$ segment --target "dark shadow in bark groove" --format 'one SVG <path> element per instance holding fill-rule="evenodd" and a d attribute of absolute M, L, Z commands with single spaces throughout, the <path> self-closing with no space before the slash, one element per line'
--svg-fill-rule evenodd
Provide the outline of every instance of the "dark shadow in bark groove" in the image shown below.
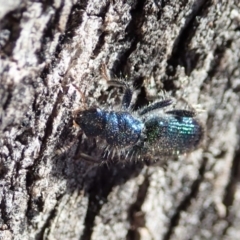
<path fill-rule="evenodd" d="M 166 68 L 166 74 L 169 76 L 174 76 L 176 73 L 176 69 L 178 65 L 184 66 L 187 75 L 190 75 L 191 71 L 195 69 L 194 67 L 196 66 L 199 55 L 195 52 L 189 48 L 189 44 L 194 36 L 199 24 L 196 19 L 197 16 L 203 16 L 206 14 L 207 10 L 211 5 L 211 1 L 207 0 L 206 2 L 202 0 L 200 5 L 199 3 L 198 6 L 193 6 L 191 15 L 186 19 L 186 23 L 183 27 L 175 41 L 173 48 L 172 54 L 168 60 L 168 64 Z M 190 50 L 191 50 L 191 54 L 190 59 L 188 55 Z M 191 64 L 189 64 L 189 59 L 191 60 Z M 170 83 L 166 80 L 166 84 Z M 164 89 L 168 89 L 166 85 Z"/>
<path fill-rule="evenodd" d="M 130 11 L 132 18 L 131 22 L 129 23 L 126 29 L 126 35 L 124 40 L 121 41 L 126 42 L 131 42 L 131 46 L 124 52 L 120 54 L 119 53 L 118 59 L 115 63 L 113 67 L 113 72 L 115 73 L 124 73 L 124 75 L 129 75 L 123 70 L 126 70 L 121 67 L 126 66 L 127 66 L 127 62 L 128 58 L 131 54 L 133 52 L 136 50 L 137 45 L 142 38 L 141 28 L 143 24 L 145 15 L 144 12 L 144 8 L 145 0 L 141 0 L 143 1 L 137 1 L 137 3 L 135 7 Z M 119 78 L 119 74 L 117 75 Z"/>
<path fill-rule="evenodd" d="M 5 224 L 8 223 L 9 219 L 10 221 L 10 217 L 9 215 L 7 211 L 6 213 L 7 206 L 6 208 L 7 203 L 7 199 L 8 198 L 4 197 L 1 199 L 0 205 L 1 213 L 1 218 L 2 220 Z M 4 193 L 3 197 L 5 194 L 5 191 Z"/>
<path fill-rule="evenodd" d="M 12 51 L 14 50 L 17 40 L 20 35 L 21 31 L 21 22 L 22 14 L 25 10 L 25 8 L 19 8 L 15 10 L 10 12 L 2 19 L 1 20 L 0 26 L 0 30 L 4 29 L 9 31 L 10 32 L 9 37 L 6 42 L 1 39 L 0 50 L 0 54 L 6 55 L 9 57 L 13 56 L 12 55 Z"/>
<path fill-rule="evenodd" d="M 110 2 L 111 1 L 107 2 L 105 6 L 103 7 L 102 8 L 97 16 L 101 17 L 103 20 L 103 30 L 98 39 L 98 42 L 96 44 L 94 50 L 93 48 L 93 53 L 91 57 L 91 59 L 95 59 L 102 50 L 103 45 L 104 47 L 105 41 L 105 37 L 106 37 L 108 33 L 109 32 L 105 31 L 104 26 L 106 25 L 105 21 L 105 17 L 108 12 L 108 10 L 110 6 Z"/>
<path fill-rule="evenodd" d="M 75 31 L 78 26 L 82 24 L 82 15 L 83 11 L 80 10 L 82 10 L 86 7 L 87 3 L 87 1 L 80 1 L 78 2 L 72 6 L 66 26 L 65 32 L 61 34 L 58 39 L 58 43 L 55 50 L 53 57 L 52 55 L 51 63 L 46 65 L 41 74 L 39 75 L 44 79 L 45 79 L 58 60 L 59 58 L 59 54 L 62 50 L 64 47 L 64 43 L 70 43 L 75 34 Z M 45 39 L 53 37 L 52 29 L 53 31 L 54 27 L 56 27 L 59 22 L 61 11 L 64 6 L 65 5 L 61 5 L 55 15 L 53 19 L 49 21 L 46 29 L 42 38 L 41 48 L 40 49 L 37 54 L 40 62 L 44 61 L 44 56 L 40 55 L 45 51 L 44 49 L 46 48 L 47 40 Z"/>
<path fill-rule="evenodd" d="M 149 180 L 148 176 L 145 176 L 144 182 L 139 187 L 138 193 L 136 198 L 136 202 L 133 204 L 132 205 L 129 210 L 129 216 L 130 228 L 127 235 L 126 239 L 129 240 L 135 240 L 140 239 L 138 228 L 145 227 L 145 217 L 143 213 L 141 211 L 142 204 L 144 203 L 147 193 L 149 185 Z"/>
<path fill-rule="evenodd" d="M 204 158 L 200 167 L 198 177 L 192 184 L 190 193 L 187 195 L 186 196 L 176 209 L 175 212 L 170 221 L 169 228 L 164 237 L 163 236 L 163 240 L 167 240 L 171 239 L 171 234 L 172 236 L 175 227 L 177 226 L 181 216 L 181 212 L 184 211 L 186 211 L 190 204 L 192 199 L 196 198 L 197 195 L 199 190 L 200 185 L 203 180 L 207 162 L 207 158 Z"/>
<path fill-rule="evenodd" d="M 85 187 L 86 194 L 90 195 L 89 196 L 89 202 L 88 209 L 85 220 L 85 225 L 84 223 L 85 228 L 81 237 L 81 240 L 86 240 L 91 239 L 91 237 L 94 225 L 95 218 L 100 211 L 103 204 L 107 202 L 107 198 L 113 187 L 119 185 L 123 184 L 130 179 L 136 177 L 141 171 L 143 167 L 143 163 L 135 163 L 127 163 L 125 166 L 119 163 L 119 164 L 109 167 L 105 165 L 100 167 L 96 171 L 95 177 L 89 185 Z"/>
<path fill-rule="evenodd" d="M 55 217 L 57 212 L 56 208 L 57 210 L 57 206 L 55 206 L 51 211 L 49 214 L 47 219 L 46 220 L 39 233 L 37 234 L 35 239 L 37 240 L 41 240 L 44 239 L 44 234 L 46 234 L 46 232 L 45 232 L 47 228 L 51 226 L 51 222 Z"/>
<path fill-rule="evenodd" d="M 224 205 L 229 209 L 228 207 L 232 205 L 234 200 L 235 191 L 238 183 L 239 183 L 240 179 L 239 180 L 240 172 L 240 151 L 239 149 L 236 153 L 235 158 L 234 156 L 232 167 L 230 176 L 230 180 L 225 190 L 225 195 L 223 201 Z"/>
<path fill-rule="evenodd" d="M 37 52 L 36 53 L 37 57 L 38 55 L 39 63 L 42 63 L 46 61 L 46 59 L 44 53 L 47 52 L 46 46 L 47 47 L 48 47 L 48 43 L 53 41 L 54 36 L 54 32 L 58 26 L 61 15 L 61 12 L 64 6 L 64 5 L 63 1 L 60 6 L 56 11 L 53 17 L 51 17 L 46 25 L 46 27 L 41 38 L 41 46 Z M 49 8 L 50 4 L 48 2 L 48 6 L 46 3 L 45 8 L 46 8 L 45 10 Z M 61 39 L 60 37 L 59 40 Z"/>

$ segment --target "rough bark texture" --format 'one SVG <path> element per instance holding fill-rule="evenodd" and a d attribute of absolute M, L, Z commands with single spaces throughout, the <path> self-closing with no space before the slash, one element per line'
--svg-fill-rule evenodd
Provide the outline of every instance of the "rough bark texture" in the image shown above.
<path fill-rule="evenodd" d="M 238 239 L 240 235 L 240 227 L 239 146 L 240 36 L 240 4 L 238 0 L 219 1 L 201 0 L 174 1 L 168 0 L 122 1 L 78 0 L 32 1 L 9 0 L 0 2 L 0 45 L 1 49 L 0 78 L 1 135 L 0 144 L 0 239 L 116 239 L 180 239 Z M 205 139 L 200 149 L 175 161 L 169 158 L 165 166 L 144 166 L 139 163 L 129 163 L 106 166 L 95 166 L 75 157 L 82 147 L 78 140 L 64 154 L 55 157 L 56 149 L 66 146 L 75 139 L 72 124 L 72 111 L 83 106 L 85 96 L 87 106 L 119 106 L 122 89 L 109 88 L 100 73 L 100 66 L 104 63 L 113 75 L 128 74 L 128 84 L 142 86 L 138 92 L 137 103 L 139 107 L 159 95 L 164 90 L 175 99 L 184 99 L 194 107 L 198 103 L 203 111 L 198 116 L 206 130 Z M 73 84 L 81 89 L 82 95 L 77 91 Z"/>

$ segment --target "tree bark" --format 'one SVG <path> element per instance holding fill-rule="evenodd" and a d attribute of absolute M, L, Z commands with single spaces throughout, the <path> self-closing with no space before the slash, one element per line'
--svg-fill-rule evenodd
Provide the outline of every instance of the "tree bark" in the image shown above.
<path fill-rule="evenodd" d="M 0 151 L 0 239 L 116 239 L 237 239 L 240 234 L 239 140 L 240 42 L 240 2 L 235 0 L 223 1 L 196 0 L 180 1 L 160 1 L 156 0 L 134 1 L 67 0 L 63 1 L 21 1 L 12 0 L 7 3 L 2 1 L 0 15 L 1 20 L 0 27 L 1 78 L 0 99 L 1 112 L 0 119 L 1 128 Z M 148 102 L 161 96 L 163 91 L 183 107 L 182 98 L 193 107 L 199 109 L 198 117 L 205 129 L 205 138 L 200 148 L 189 154 L 181 156 L 176 160 L 169 158 L 165 165 L 146 166 L 141 163 L 129 162 L 98 166 L 76 156 L 84 149 L 94 151 L 94 145 L 89 146 L 73 126 L 73 111 L 79 108 L 83 109 L 93 106 L 118 108 L 123 90 L 109 87 L 100 70 L 104 63 L 113 77 L 125 74 L 128 83 L 139 87 L 135 98 L 137 107 L 144 106 Z M 62 149 L 61 155 L 56 155 L 57 149 Z"/>

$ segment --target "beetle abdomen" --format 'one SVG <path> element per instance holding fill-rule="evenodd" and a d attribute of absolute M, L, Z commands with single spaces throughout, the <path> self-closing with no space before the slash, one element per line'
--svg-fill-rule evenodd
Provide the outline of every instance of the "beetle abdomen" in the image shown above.
<path fill-rule="evenodd" d="M 159 153 L 165 155 L 179 154 L 188 152 L 194 149 L 198 146 L 201 141 L 203 137 L 203 128 L 195 118 L 189 117 L 183 117 L 167 115 L 163 117 L 156 117 L 152 118 L 145 122 L 146 134 L 147 135 L 146 142 Z"/>

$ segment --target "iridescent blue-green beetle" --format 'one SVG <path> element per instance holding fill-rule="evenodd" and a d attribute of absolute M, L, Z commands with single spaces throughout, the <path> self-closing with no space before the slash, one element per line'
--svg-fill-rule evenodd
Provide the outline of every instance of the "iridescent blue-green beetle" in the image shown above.
<path fill-rule="evenodd" d="M 194 111 L 175 109 L 167 111 L 163 109 L 173 103 L 172 99 L 167 99 L 155 102 L 148 106 L 135 112 L 131 111 L 130 106 L 132 98 L 132 91 L 125 82 L 109 81 L 109 83 L 124 87 L 125 91 L 122 101 L 122 109 L 119 111 L 108 111 L 97 108 L 91 108 L 86 110 L 78 111 L 75 115 L 75 121 L 80 127 L 87 137 L 91 137 L 99 139 L 108 146 L 108 151 L 113 151 L 118 152 L 118 156 L 122 156 L 123 159 L 145 159 L 145 157 L 150 155 L 165 156 L 177 155 L 190 152 L 197 148 L 202 140 L 204 133 L 203 128 L 199 121 L 196 119 Z M 88 158 L 85 154 L 80 154 L 84 158 Z M 107 158 L 110 154 L 106 154 Z"/>

